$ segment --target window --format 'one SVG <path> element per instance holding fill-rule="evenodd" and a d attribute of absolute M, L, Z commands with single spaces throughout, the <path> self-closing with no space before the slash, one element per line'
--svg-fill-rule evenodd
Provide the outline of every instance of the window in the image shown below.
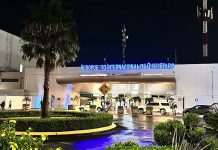
<path fill-rule="evenodd" d="M 161 103 L 162 106 L 169 106 L 169 103 Z"/>
<path fill-rule="evenodd" d="M 1 79 L 1 82 L 18 82 L 20 80 L 18 79 Z"/>
<path fill-rule="evenodd" d="M 159 106 L 159 103 L 155 103 L 151 102 L 153 103 L 149 103 L 146 105 L 153 106 Z"/>

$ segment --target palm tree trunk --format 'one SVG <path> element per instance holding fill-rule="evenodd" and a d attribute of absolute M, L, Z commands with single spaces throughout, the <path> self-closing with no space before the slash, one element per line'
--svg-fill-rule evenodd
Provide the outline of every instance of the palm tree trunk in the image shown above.
<path fill-rule="evenodd" d="M 47 59 L 45 59 L 44 70 L 44 90 L 43 103 L 41 113 L 41 118 L 48 118 L 49 116 L 49 84 L 50 74 L 49 63 Z"/>

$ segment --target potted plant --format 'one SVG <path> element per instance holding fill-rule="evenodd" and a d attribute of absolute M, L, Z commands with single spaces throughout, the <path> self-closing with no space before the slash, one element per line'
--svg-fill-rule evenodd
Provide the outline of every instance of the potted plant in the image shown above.
<path fill-rule="evenodd" d="M 124 109 L 123 106 L 118 106 L 117 113 L 119 114 L 123 114 L 124 113 Z"/>
<path fill-rule="evenodd" d="M 146 114 L 148 115 L 152 115 L 153 113 L 153 107 L 151 106 L 146 106 Z"/>
<path fill-rule="evenodd" d="M 138 113 L 143 114 L 144 112 L 144 108 L 138 108 Z"/>
<path fill-rule="evenodd" d="M 75 110 L 75 104 L 73 105 L 74 102 L 79 100 L 79 96 L 76 95 L 75 97 L 71 98 L 71 101 L 69 105 L 68 106 L 68 110 Z"/>
<path fill-rule="evenodd" d="M 132 115 L 133 114 L 137 114 L 138 112 L 138 106 L 136 106 L 137 101 L 138 102 L 141 103 L 141 98 L 137 96 L 138 97 L 133 97 L 130 99 L 134 102 L 135 106 L 131 106 Z"/>
<path fill-rule="evenodd" d="M 71 104 L 69 105 L 68 106 L 68 110 L 74 110 L 74 106 Z M 75 100 L 75 98 L 71 98 L 71 102 Z"/>
<path fill-rule="evenodd" d="M 27 103 L 31 101 L 31 98 L 27 96 L 25 96 L 23 100 L 23 102 L 27 102 L 24 104 L 23 105 L 23 110 L 28 111 L 30 109 L 30 105 L 31 104 Z"/>
<path fill-rule="evenodd" d="M 96 112 L 96 105 L 90 105 L 90 112 Z"/>
<path fill-rule="evenodd" d="M 122 106 L 121 105 L 124 100 L 123 99 L 125 98 L 121 97 L 117 97 L 115 98 L 116 102 L 119 102 L 119 105 L 117 109 L 117 113 L 119 114 L 123 114 L 124 112 L 124 107 Z"/>
<path fill-rule="evenodd" d="M 145 105 L 148 103 L 153 102 L 153 98 L 152 97 L 148 97 L 146 98 L 145 99 Z"/>
<path fill-rule="evenodd" d="M 138 114 L 138 106 L 131 106 L 132 114 Z"/>

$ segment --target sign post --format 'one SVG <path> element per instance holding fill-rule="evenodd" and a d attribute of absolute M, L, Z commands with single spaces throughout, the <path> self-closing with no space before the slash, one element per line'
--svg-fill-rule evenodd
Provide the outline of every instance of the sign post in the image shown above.
<path fill-rule="evenodd" d="M 107 86 L 105 82 L 99 89 L 99 90 L 104 96 L 104 108 L 103 108 L 105 112 L 105 95 L 111 90 L 110 87 Z"/>

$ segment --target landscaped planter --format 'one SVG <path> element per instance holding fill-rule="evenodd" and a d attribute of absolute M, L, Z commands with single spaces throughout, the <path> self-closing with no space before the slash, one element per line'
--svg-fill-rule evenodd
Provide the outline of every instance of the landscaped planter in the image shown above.
<path fill-rule="evenodd" d="M 90 112 L 96 112 L 96 109 L 92 108 L 91 110 L 90 108 Z"/>
<path fill-rule="evenodd" d="M 133 106 L 131 107 L 132 113 L 133 114 L 138 114 L 138 106 Z"/>
<path fill-rule="evenodd" d="M 30 105 L 31 104 L 27 103 L 31 101 L 31 98 L 27 96 L 25 96 L 23 100 L 23 102 L 27 102 L 24 104 L 23 105 L 23 110 L 26 111 L 30 110 Z"/>
<path fill-rule="evenodd" d="M 96 112 L 96 105 L 90 105 L 90 112 Z"/>
<path fill-rule="evenodd" d="M 124 109 L 123 106 L 118 106 L 117 113 L 119 114 L 123 114 L 124 113 Z"/>
<path fill-rule="evenodd" d="M 30 110 L 30 104 L 23 104 L 23 110 L 26 111 Z"/>
<path fill-rule="evenodd" d="M 143 114 L 144 113 L 144 109 L 143 108 L 139 108 L 138 111 L 138 113 Z"/>
<path fill-rule="evenodd" d="M 149 106 L 147 106 L 146 109 L 146 114 L 148 115 L 152 115 L 153 113 L 153 107 Z"/>

